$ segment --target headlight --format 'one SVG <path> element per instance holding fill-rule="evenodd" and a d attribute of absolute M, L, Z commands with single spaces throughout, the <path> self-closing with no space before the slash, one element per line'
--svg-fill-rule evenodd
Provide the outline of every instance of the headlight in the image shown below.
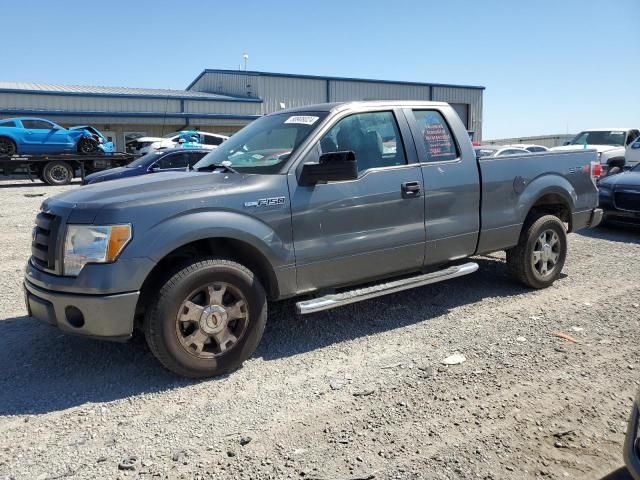
<path fill-rule="evenodd" d="M 107 263 L 115 261 L 132 237 L 131 225 L 94 226 L 90 225 L 69 225 L 66 232 L 64 258 L 64 274 L 70 276 L 77 276 L 86 263 Z"/>

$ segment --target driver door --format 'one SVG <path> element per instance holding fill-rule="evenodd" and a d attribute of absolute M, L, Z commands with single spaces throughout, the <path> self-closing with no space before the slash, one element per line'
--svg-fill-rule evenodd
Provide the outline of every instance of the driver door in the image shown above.
<path fill-rule="evenodd" d="M 410 139 L 408 128 L 401 112 L 383 111 L 355 114 L 340 119 L 318 143 L 305 161 L 314 161 L 324 152 L 352 150 L 355 154 L 359 173 L 357 180 L 327 182 L 309 186 L 299 186 L 295 172 L 290 173 L 289 181 L 298 291 L 305 291 L 362 282 L 397 273 L 420 269 L 423 265 L 425 244 L 424 203 L 420 165 L 414 162 L 415 150 L 406 149 L 404 139 Z"/>

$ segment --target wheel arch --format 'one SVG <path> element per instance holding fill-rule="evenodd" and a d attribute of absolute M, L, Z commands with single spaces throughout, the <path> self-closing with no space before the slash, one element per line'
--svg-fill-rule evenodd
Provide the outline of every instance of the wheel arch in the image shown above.
<path fill-rule="evenodd" d="M 125 250 L 130 257 L 147 256 L 157 265 L 147 274 L 141 290 L 145 292 L 153 289 L 154 283 L 166 280 L 166 273 L 198 257 L 214 256 L 228 258 L 246 266 L 258 277 L 270 299 L 276 299 L 288 294 L 295 282 L 295 275 L 293 250 L 291 244 L 282 240 L 270 226 L 253 217 L 232 212 L 209 212 L 205 211 L 168 219 L 148 230 L 132 247 L 137 247 Z M 149 299 L 147 295 L 142 295 L 139 303 L 143 308 Z"/>
<path fill-rule="evenodd" d="M 544 214 L 551 214 L 556 216 L 568 225 L 568 231 L 572 231 L 572 214 L 575 210 L 575 204 L 577 195 L 573 185 L 563 177 L 558 175 L 548 175 L 535 180 L 528 186 L 520 197 L 519 208 L 519 214 L 523 229 L 530 222 L 532 217 Z"/>

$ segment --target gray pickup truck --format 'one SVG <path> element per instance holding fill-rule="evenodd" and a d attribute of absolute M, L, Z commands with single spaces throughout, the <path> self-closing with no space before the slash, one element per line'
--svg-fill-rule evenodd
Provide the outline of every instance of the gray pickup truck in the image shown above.
<path fill-rule="evenodd" d="M 298 314 L 315 312 L 472 273 L 479 267 L 465 258 L 506 249 L 508 268 L 518 280 L 535 289 L 549 286 L 559 277 L 567 252 L 567 232 L 597 225 L 601 218 L 594 175 L 596 151 L 584 150 L 477 159 L 465 128 L 452 108 L 446 103 L 377 101 L 325 104 L 281 111 L 256 120 L 202 159 L 190 172 L 159 173 L 78 188 L 45 200 L 37 217 L 24 284 L 29 315 L 69 333 L 122 341 L 141 329 L 153 353 L 166 368 L 186 377 L 206 377 L 234 371 L 253 353 L 263 333 L 267 317 L 267 302 L 296 297 Z"/>

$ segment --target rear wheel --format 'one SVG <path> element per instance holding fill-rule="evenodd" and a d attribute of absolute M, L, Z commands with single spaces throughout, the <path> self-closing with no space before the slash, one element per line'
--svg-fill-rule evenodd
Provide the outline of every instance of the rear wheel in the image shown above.
<path fill-rule="evenodd" d="M 564 225 L 560 219 L 553 215 L 543 215 L 525 225 L 521 234 L 518 245 L 507 251 L 507 264 L 510 272 L 514 278 L 530 287 L 537 288 L 545 288 L 551 285 L 557 279 L 561 272 L 565 262 L 567 250 L 567 238 Z"/>
<path fill-rule="evenodd" d="M 60 161 L 55 161 L 46 164 L 42 171 L 42 180 L 50 185 L 66 185 L 70 183 L 73 178 L 73 169 L 68 163 Z"/>
<path fill-rule="evenodd" d="M 197 261 L 177 271 L 163 286 L 147 312 L 145 320 L 145 335 L 151 351 L 166 368 L 180 375 L 193 378 L 203 378 L 229 373 L 240 367 L 244 361 L 253 354 L 262 336 L 266 322 L 267 314 L 266 296 L 263 287 L 253 273 L 240 264 L 224 259 L 210 258 Z"/>
<path fill-rule="evenodd" d="M 17 151 L 15 143 L 11 140 L 7 138 L 0 138 L 0 156 L 9 156 L 16 155 Z"/>

